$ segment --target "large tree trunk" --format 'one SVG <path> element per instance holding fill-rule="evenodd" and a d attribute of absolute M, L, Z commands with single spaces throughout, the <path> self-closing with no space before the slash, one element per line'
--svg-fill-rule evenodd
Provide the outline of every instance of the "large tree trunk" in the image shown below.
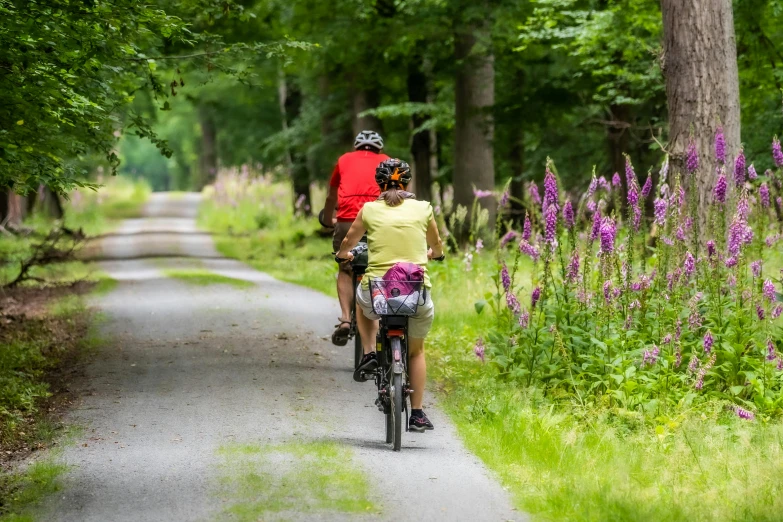
<path fill-rule="evenodd" d="M 474 199 L 473 189 L 493 190 L 495 180 L 493 150 L 493 119 L 491 111 L 494 104 L 494 58 L 491 51 L 490 24 L 485 20 L 467 24 L 458 29 L 455 34 L 455 53 L 459 66 L 456 74 L 455 97 L 455 149 L 453 175 L 455 205 L 459 204 L 470 208 Z M 488 197 L 481 200 L 481 204 L 490 211 L 491 223 L 496 209 L 495 198 Z"/>
<path fill-rule="evenodd" d="M 5 225 L 10 228 L 15 228 L 20 226 L 26 215 L 27 205 L 27 197 L 18 194 L 11 190 L 8 193 L 7 203 L 8 211 L 4 221 Z"/>
<path fill-rule="evenodd" d="M 685 173 L 685 154 L 691 129 L 700 155 L 700 167 L 695 180 L 700 198 L 702 213 L 711 199 L 710 194 L 713 187 L 717 165 L 713 150 L 714 132 L 719 123 L 723 126 L 727 145 L 727 157 L 735 157 L 740 145 L 740 116 L 738 71 L 732 5 L 732 0 L 661 0 L 664 29 L 664 46 L 663 71 L 665 76 L 668 105 L 670 164 L 675 172 Z"/>
<path fill-rule="evenodd" d="M 380 94 L 377 89 L 372 88 L 368 89 L 357 89 L 352 90 L 352 107 L 353 115 L 352 124 L 354 136 L 363 130 L 372 130 L 382 134 L 383 130 L 381 122 L 377 117 L 368 115 L 359 116 L 364 111 L 378 107 L 380 100 Z"/>
<path fill-rule="evenodd" d="M 35 199 L 39 205 L 38 207 L 40 211 L 46 215 L 55 219 L 61 219 L 64 214 L 62 205 L 58 195 L 49 188 L 44 185 L 40 185 L 37 193 Z"/>
<path fill-rule="evenodd" d="M 431 187 L 432 183 L 431 170 L 431 152 L 430 133 L 427 129 L 413 134 L 411 142 L 411 152 L 413 167 L 413 186 L 411 190 L 416 193 L 418 199 L 430 202 L 432 198 Z M 417 57 L 409 65 L 407 84 L 409 102 L 426 103 L 428 99 L 427 78 Z M 411 117 L 411 125 L 415 130 L 425 123 L 428 117 L 418 114 Z"/>
<path fill-rule="evenodd" d="M 217 141 L 217 128 L 214 116 L 214 108 L 208 104 L 201 104 L 199 107 L 199 119 L 201 130 L 200 172 L 201 187 L 213 183 L 216 177 L 218 168 Z"/>

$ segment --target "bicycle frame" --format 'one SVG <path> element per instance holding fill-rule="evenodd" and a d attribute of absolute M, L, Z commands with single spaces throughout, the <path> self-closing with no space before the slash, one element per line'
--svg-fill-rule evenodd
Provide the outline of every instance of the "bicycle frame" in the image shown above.
<path fill-rule="evenodd" d="M 406 432 L 407 428 L 407 400 L 411 392 L 408 375 L 409 355 L 407 340 L 408 316 L 392 316 L 381 316 L 377 341 L 376 352 L 378 354 L 379 368 L 375 376 L 376 385 L 379 393 L 379 408 L 387 414 L 389 409 L 389 388 L 393 375 L 401 375 L 403 385 L 403 397 L 406 414 Z M 393 349 L 392 339 L 399 339 L 399 347 Z"/>

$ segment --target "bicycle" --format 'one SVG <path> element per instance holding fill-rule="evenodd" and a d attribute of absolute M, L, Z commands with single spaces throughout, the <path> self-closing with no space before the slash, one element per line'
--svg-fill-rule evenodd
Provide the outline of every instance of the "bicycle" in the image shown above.
<path fill-rule="evenodd" d="M 354 339 L 354 370 L 358 367 L 363 355 L 363 348 L 356 320 L 356 293 L 358 286 L 361 282 L 368 266 L 368 247 L 365 236 L 352 251 L 354 257 L 351 262 L 352 272 L 352 284 L 353 292 L 351 302 L 349 340 Z"/>

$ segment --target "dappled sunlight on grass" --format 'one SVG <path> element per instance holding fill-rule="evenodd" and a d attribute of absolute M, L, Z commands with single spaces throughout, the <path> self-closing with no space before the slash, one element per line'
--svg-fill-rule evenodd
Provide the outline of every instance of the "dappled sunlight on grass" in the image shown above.
<path fill-rule="evenodd" d="M 218 284 L 230 285 L 237 288 L 249 288 L 255 286 L 253 282 L 230 277 L 215 273 L 205 269 L 167 269 L 163 271 L 165 276 L 183 281 L 196 286 L 204 286 Z"/>

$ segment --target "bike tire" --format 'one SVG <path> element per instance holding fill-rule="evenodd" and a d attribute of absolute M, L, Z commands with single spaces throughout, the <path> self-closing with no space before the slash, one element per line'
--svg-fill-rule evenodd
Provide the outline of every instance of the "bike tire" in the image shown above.
<path fill-rule="evenodd" d="M 354 313 L 354 317 L 352 317 L 352 321 L 354 326 L 355 332 L 354 339 L 355 349 L 354 368 L 357 369 L 364 354 L 363 349 L 361 337 L 358 330 L 358 326 L 356 326 L 356 322 L 355 311 Z"/>
<path fill-rule="evenodd" d="M 401 447 L 402 423 L 403 398 L 402 387 L 402 375 L 395 374 L 392 378 L 392 406 L 390 416 L 392 417 L 393 431 L 393 439 L 392 443 L 394 451 L 400 451 Z"/>
<path fill-rule="evenodd" d="M 393 441 L 394 425 L 391 411 L 385 414 L 386 434 L 386 443 L 392 443 Z"/>

